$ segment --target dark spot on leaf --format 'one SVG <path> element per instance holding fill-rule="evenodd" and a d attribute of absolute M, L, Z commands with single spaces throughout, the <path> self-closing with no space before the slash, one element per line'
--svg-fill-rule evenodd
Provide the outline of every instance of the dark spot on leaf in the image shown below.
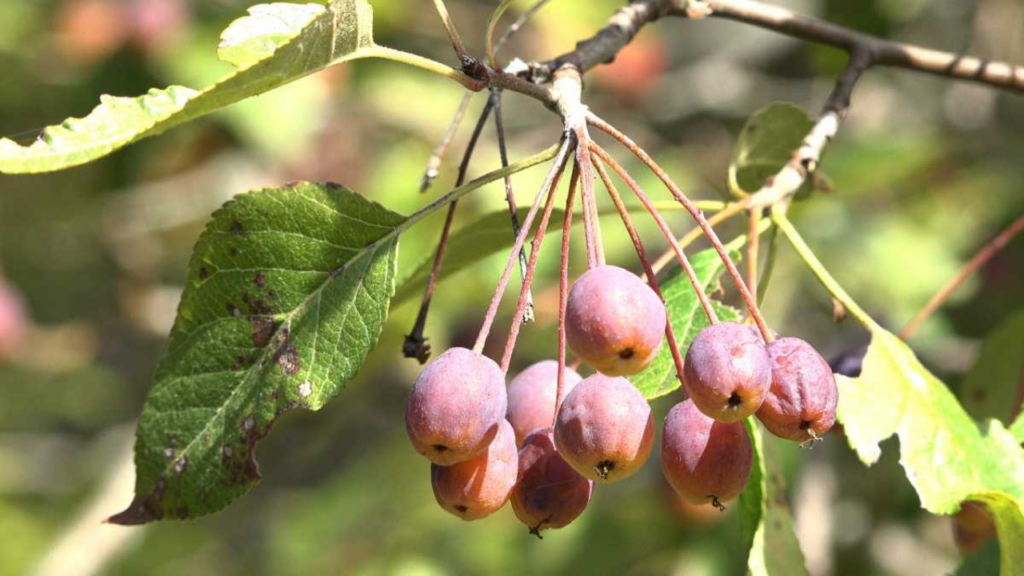
<path fill-rule="evenodd" d="M 240 253 L 239 249 L 237 247 L 234 247 L 230 248 L 229 253 L 232 257 L 237 257 Z"/>
<path fill-rule="evenodd" d="M 237 235 L 244 235 L 245 231 L 243 226 L 241 222 L 237 219 L 233 219 L 229 229 L 230 233 Z"/>
<path fill-rule="evenodd" d="M 200 267 L 198 271 L 198 275 L 200 279 L 201 280 L 205 280 L 209 277 L 209 273 L 206 267 Z"/>
<path fill-rule="evenodd" d="M 297 350 L 285 339 L 278 348 L 275 354 L 275 361 L 281 368 L 284 373 L 288 376 L 295 376 L 301 369 L 301 362 Z"/>
<path fill-rule="evenodd" d="M 255 363 L 255 357 L 248 355 L 239 355 L 234 358 L 232 364 L 231 369 L 235 371 L 245 369 L 251 366 Z"/>
<path fill-rule="evenodd" d="M 280 323 L 263 316 L 251 316 L 249 319 L 251 326 L 251 336 L 253 344 L 256 348 L 264 348 L 269 344 L 274 334 L 280 326 Z"/>
<path fill-rule="evenodd" d="M 189 462 L 187 456 L 181 456 L 174 464 L 174 471 L 176 476 L 181 477 L 184 473 L 188 466 Z"/>
<path fill-rule="evenodd" d="M 176 435 L 170 435 L 168 438 L 168 445 L 172 447 L 176 447 L 178 444 L 178 439 Z"/>
<path fill-rule="evenodd" d="M 272 290 L 268 290 L 266 293 L 268 299 L 272 299 L 276 298 L 276 293 Z"/>
<path fill-rule="evenodd" d="M 265 287 L 265 276 L 262 272 L 258 272 L 253 278 L 253 282 L 257 287 L 261 288 L 261 289 Z"/>

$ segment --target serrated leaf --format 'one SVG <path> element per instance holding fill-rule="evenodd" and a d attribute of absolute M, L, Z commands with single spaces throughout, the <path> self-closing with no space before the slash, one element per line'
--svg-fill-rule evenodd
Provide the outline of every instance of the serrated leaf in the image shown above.
<path fill-rule="evenodd" d="M 753 463 L 750 478 L 739 500 L 741 533 L 744 549 L 748 551 L 748 571 L 754 576 L 796 576 L 807 573 L 805 560 L 793 527 L 793 521 L 787 505 L 784 480 L 776 437 L 764 435 L 763 427 L 750 417 L 744 422 L 753 445 Z"/>
<path fill-rule="evenodd" d="M 789 161 L 794 151 L 798 149 L 814 124 L 810 117 L 800 108 L 790 103 L 777 102 L 771 104 L 752 115 L 745 124 L 735 145 L 729 170 L 731 179 L 745 192 L 752 193 L 757 191 Z M 805 182 L 798 193 L 808 192 L 813 184 Z"/>
<path fill-rule="evenodd" d="M 255 455 L 256 446 L 282 414 L 296 407 L 317 410 L 352 378 L 379 336 L 394 289 L 397 258 L 397 237 L 404 218 L 341 186 L 300 183 L 282 188 L 271 188 L 240 195 L 220 209 L 197 242 L 168 349 L 160 362 L 138 426 L 136 449 L 136 497 L 128 509 L 110 519 L 111 523 L 136 524 L 167 518 L 192 518 L 217 511 L 250 489 L 260 478 Z"/>
<path fill-rule="evenodd" d="M 515 238 L 512 232 L 509 210 L 498 210 L 482 217 L 458 229 L 451 233 L 445 250 L 444 261 L 438 278 L 439 282 L 477 262 L 496 253 L 510 249 L 514 243 Z M 434 263 L 435 255 L 432 249 L 410 273 L 400 282 L 393 301 L 397 306 L 409 299 L 421 296 Z M 560 230 L 564 216 L 564 211 L 558 208 L 553 208 L 547 231 Z M 521 207 L 518 211 L 520 223 L 524 220 L 529 209 Z M 531 237 L 536 231 L 540 219 L 536 218 L 530 233 Z"/>
<path fill-rule="evenodd" d="M 139 97 L 100 96 L 100 105 L 84 118 L 71 118 L 58 125 L 47 127 L 33 145 L 21 146 L 9 139 L 0 139 L 0 173 L 36 173 L 62 169 L 92 161 L 140 139 L 151 136 L 244 99 L 270 90 L 331 65 L 358 58 L 375 56 L 375 47 L 372 38 L 372 10 L 366 0 L 335 0 L 326 5 L 277 3 L 254 6 L 249 11 L 250 15 L 237 20 L 225 30 L 220 51 L 222 57 L 238 69 L 211 86 L 198 90 L 182 86 L 154 89 Z"/>
<path fill-rule="evenodd" d="M 667 310 L 681 354 L 685 356 L 690 343 L 702 329 L 708 326 L 709 322 L 687 277 L 681 267 L 674 267 L 668 277 L 660 282 Z M 670 393 L 681 386 L 673 358 L 667 343 L 663 342 L 661 348 L 655 358 L 645 370 L 629 380 L 650 400 Z M 718 287 L 724 266 L 715 249 L 707 249 L 688 256 L 698 279 L 706 292 L 714 292 Z M 712 306 L 721 321 L 738 321 L 741 316 L 738 310 L 712 299 Z M 725 246 L 734 263 L 740 259 L 740 248 L 746 240 L 744 236 Z"/>
<path fill-rule="evenodd" d="M 1024 451 L 1010 433 L 996 420 L 989 421 L 983 434 L 944 384 L 922 366 L 909 347 L 894 335 L 876 326 L 871 326 L 872 338 L 860 377 L 854 379 L 837 376 L 840 392 L 838 415 L 850 444 L 864 463 L 870 465 L 877 461 L 881 452 L 880 443 L 895 433 L 900 439 L 901 462 L 925 509 L 936 514 L 950 514 L 957 511 L 964 500 L 985 500 L 995 516 L 1002 546 L 1001 575 L 1024 574 L 1024 550 L 1019 545 L 1024 525 Z"/>
<path fill-rule="evenodd" d="M 1006 424 L 1011 423 L 1021 407 L 1020 391 L 1024 384 L 1024 309 L 1009 316 L 987 335 L 976 360 L 964 381 L 960 395 L 961 401 L 968 413 L 976 419 L 995 418 Z"/>

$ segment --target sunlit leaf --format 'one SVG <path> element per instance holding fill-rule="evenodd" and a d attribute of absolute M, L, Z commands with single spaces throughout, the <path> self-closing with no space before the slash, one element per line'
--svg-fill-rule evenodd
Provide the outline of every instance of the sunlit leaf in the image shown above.
<path fill-rule="evenodd" d="M 840 389 L 839 416 L 849 442 L 864 463 L 870 465 L 877 461 L 881 452 L 880 443 L 894 434 L 900 439 L 901 463 L 924 508 L 935 514 L 950 514 L 956 512 L 964 500 L 983 500 L 988 504 L 996 520 L 1001 542 L 1001 575 L 1024 573 L 1024 549 L 1019 546 L 1024 533 L 1024 450 L 999 421 L 990 420 L 982 433 L 946 386 L 922 366 L 911 350 L 895 336 L 876 326 L 872 326 L 873 337 L 859 378 L 837 377 Z"/>
<path fill-rule="evenodd" d="M 744 550 L 748 550 L 748 568 L 752 576 L 796 576 L 807 573 L 804 557 L 795 533 L 792 518 L 788 508 L 781 459 L 777 444 L 780 440 L 764 434 L 763 427 L 751 418 L 744 421 L 753 446 L 754 459 L 750 478 L 739 500 L 741 533 Z"/>
<path fill-rule="evenodd" d="M 240 195 L 217 212 L 196 245 L 167 351 L 161 360 L 138 427 L 136 449 L 136 497 L 130 506 L 110 522 L 136 524 L 167 518 L 191 518 L 217 511 L 250 489 L 261 478 L 255 454 L 257 444 L 285 412 L 298 408 L 318 410 L 356 374 L 363 360 L 378 339 L 394 289 L 399 227 L 405 219 L 339 185 L 301 183 L 282 188 L 271 188 Z"/>
<path fill-rule="evenodd" d="M 788 162 L 814 124 L 810 117 L 800 108 L 792 104 L 777 102 L 769 105 L 751 116 L 743 128 L 734 149 L 730 166 L 730 178 L 745 192 L 752 193 L 758 190 Z M 801 187 L 801 192 L 809 190 L 812 184 L 806 183 Z"/>
<path fill-rule="evenodd" d="M 59 125 L 47 127 L 31 146 L 21 146 L 9 139 L 0 139 L 0 173 L 34 173 L 62 169 L 95 160 L 135 141 L 153 135 L 241 100 L 270 90 L 333 64 L 374 55 L 372 32 L 372 10 L 366 0 L 335 0 L 326 5 L 277 3 L 250 7 L 250 15 L 236 21 L 223 32 L 219 54 L 237 69 L 216 83 L 201 90 L 180 86 L 152 90 L 139 97 L 100 96 L 100 105 L 84 118 L 69 118 Z"/>

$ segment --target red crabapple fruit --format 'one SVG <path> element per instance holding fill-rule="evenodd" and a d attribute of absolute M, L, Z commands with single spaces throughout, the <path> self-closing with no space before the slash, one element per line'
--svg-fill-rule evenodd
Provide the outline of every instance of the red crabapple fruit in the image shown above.
<path fill-rule="evenodd" d="M 654 424 L 649 404 L 636 388 L 624 377 L 611 377 L 598 373 L 582 380 L 564 400 L 558 412 L 554 434 L 556 448 L 568 464 L 583 476 L 596 481 L 612 482 L 626 478 L 636 472 L 650 456 L 654 437 Z"/>
<path fill-rule="evenodd" d="M 788 337 L 773 341 L 768 347 L 771 366 L 772 380 L 769 391 L 756 415 L 768 430 L 779 437 L 802 443 L 818 439 L 832 427 L 835 421 L 838 398 L 838 389 L 830 366 L 809 343 L 797 338 Z"/>
<path fill-rule="evenodd" d="M 702 412 L 718 421 L 726 423 L 736 422 L 753 414 L 761 407 L 771 382 L 771 367 L 766 346 L 760 336 L 747 326 L 732 322 L 721 322 L 702 330 L 692 342 L 687 352 L 684 365 L 683 384 L 688 395 Z"/>
<path fill-rule="evenodd" d="M 451 348 L 428 365 L 420 374 L 407 398 L 406 413 L 406 429 L 415 449 L 435 464 L 448 466 L 465 461 L 483 452 L 497 435 L 507 409 L 507 399 L 503 373 L 496 363 L 490 359 L 465 348 Z"/>
<path fill-rule="evenodd" d="M 518 479 L 511 498 L 512 508 L 517 518 L 540 538 L 540 530 L 563 528 L 577 518 L 587 506 L 592 494 L 593 482 L 582 476 L 569 466 L 555 448 L 553 428 L 548 427 L 535 430 L 526 437 L 519 452 L 519 464 Z"/>
<path fill-rule="evenodd" d="M 742 491 L 750 474 L 752 462 L 752 447 L 744 424 L 740 422 L 724 423 L 712 419 L 699 410 L 692 400 L 687 400 L 671 408 L 664 423 L 661 453 L 662 468 L 666 479 L 683 500 L 692 504 L 713 504 L 721 509 L 721 503 L 737 497 Z"/>
<path fill-rule="evenodd" d="M 610 266 L 601 266 L 588 270 L 575 281 L 568 298 L 566 316 L 566 336 L 569 347 L 583 360 L 602 373 L 611 376 L 631 375 L 640 372 L 653 360 L 661 344 L 667 321 L 667 316 L 663 302 L 653 290 L 635 275 L 621 268 Z"/>
<path fill-rule="evenodd" d="M 502 508 L 509 499 L 517 480 L 518 460 L 513 430 L 507 421 L 502 420 L 497 435 L 484 452 L 468 460 L 449 466 L 431 465 L 431 482 L 436 500 L 446 511 L 467 521 L 477 520 L 490 515 Z"/>

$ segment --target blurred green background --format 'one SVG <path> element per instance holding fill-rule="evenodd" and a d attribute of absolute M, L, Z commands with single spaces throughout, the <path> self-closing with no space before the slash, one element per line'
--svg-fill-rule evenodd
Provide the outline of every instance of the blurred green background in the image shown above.
<path fill-rule="evenodd" d="M 424 197 L 416 192 L 426 159 L 444 131 L 462 93 L 457 84 L 385 61 L 360 61 L 316 75 L 127 148 L 99 162 L 57 174 L 0 178 L 0 278 L 23 295 L 25 316 L 21 332 L 0 341 L 0 574 L 396 574 L 616 574 L 731 575 L 745 572 L 736 515 L 683 507 L 674 498 L 654 460 L 629 481 L 599 488 L 587 512 L 572 526 L 536 541 L 507 509 L 481 523 L 465 524 L 435 506 L 427 464 L 409 448 L 402 422 L 404 397 L 420 367 L 399 352 L 417 310 L 413 301 L 394 307 L 384 335 L 358 378 L 321 413 L 291 413 L 260 446 L 263 481 L 251 494 L 215 516 L 134 529 L 99 524 L 129 503 L 133 481 L 130 451 L 134 427 L 174 314 L 190 251 L 210 212 L 237 192 L 295 180 L 336 180 L 400 212 L 409 213 L 451 186 L 458 158 L 483 97 L 476 98 L 435 187 Z M 847 290 L 886 326 L 898 331 L 980 245 L 1024 211 L 1024 99 L 989 89 L 903 72 L 875 69 L 858 86 L 849 118 L 823 165 L 836 188 L 793 207 L 793 220 Z M 788 100 L 816 113 L 844 62 L 842 54 L 729 22 L 668 20 L 646 28 L 614 63 L 589 74 L 586 100 L 593 109 L 634 136 L 697 198 L 721 198 L 732 145 L 746 117 L 774 100 Z M 215 57 L 218 32 L 254 2 L 238 0 L 4 0 L 0 5 L 0 134 L 29 144 L 43 126 L 91 111 L 101 94 L 132 95 L 174 83 L 200 88 L 230 70 Z M 959 563 L 948 520 L 924 512 L 898 464 L 897 442 L 889 441 L 881 463 L 865 471 L 837 432 L 812 452 L 786 446 L 791 504 L 809 568 L 814 576 L 948 574 Z M 872 34 L 1024 63 L 1024 5 L 1014 0 L 803 0 L 780 3 Z M 911 342 L 927 365 L 956 390 L 974 362 L 984 336 L 1024 305 L 1024 242 L 1016 241 L 964 285 Z M 783 242 L 764 312 L 779 332 L 806 338 L 829 358 L 867 343 L 867 335 L 856 324 L 833 322 L 831 301 Z M 471 341 L 506 257 L 499 254 L 440 286 L 426 331 L 435 350 Z M 553 0 L 504 52 L 529 60 L 551 58 L 593 33 L 622 2 Z M 453 58 L 430 1 L 374 0 L 377 41 L 452 64 Z M 523 332 L 513 367 L 554 356 L 558 266 L 552 250 L 542 261 L 535 291 L 540 321 Z M 504 99 L 512 159 L 543 149 L 559 136 L 558 119 L 514 93 Z M 480 55 L 484 25 L 497 1 L 449 0 L 449 8 L 471 50 Z M 443 218 L 437 216 L 402 238 L 400 278 L 431 253 Z M 456 226 L 503 207 L 503 188 L 491 185 L 464 200 Z M 625 233 L 609 219 L 604 226 L 609 261 L 638 269 Z M 499 165 L 493 130 L 486 130 L 470 174 L 481 174 Z M 516 177 L 521 202 L 531 198 L 542 175 L 538 169 Z M 640 230 L 653 253 L 665 246 L 646 221 Z M 742 232 L 746 224 L 736 220 L 721 228 L 726 239 Z M 659 417 L 680 397 L 673 395 L 654 402 Z M 680 234 L 692 225 L 674 212 L 667 216 Z M 640 180 L 660 200 L 663 192 L 645 175 Z"/>

